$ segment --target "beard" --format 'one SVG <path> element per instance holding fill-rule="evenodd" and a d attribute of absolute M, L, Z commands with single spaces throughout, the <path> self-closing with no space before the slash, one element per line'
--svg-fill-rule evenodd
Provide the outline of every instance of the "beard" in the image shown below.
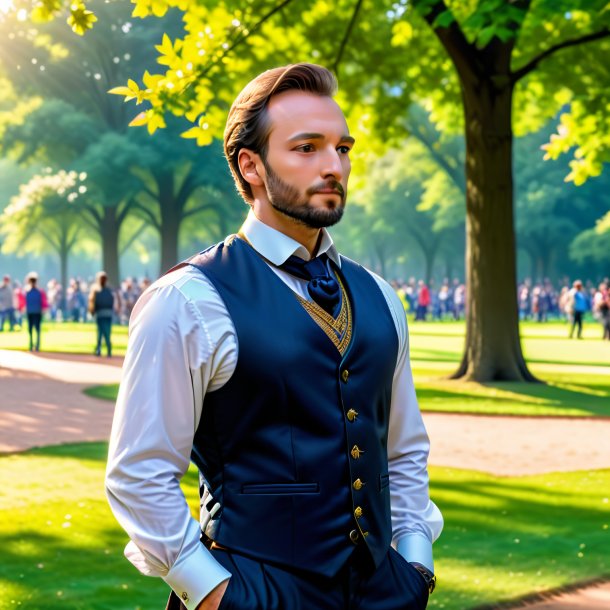
<path fill-rule="evenodd" d="M 269 201 L 273 208 L 277 211 L 308 227 L 318 229 L 328 227 L 338 223 L 343 216 L 346 196 L 343 186 L 333 178 L 316 184 L 308 188 L 302 196 L 297 188 L 284 181 L 275 173 L 266 160 L 262 160 L 266 170 L 267 178 L 266 188 Z M 340 203 L 336 205 L 336 195 L 329 196 L 325 203 L 328 207 L 320 208 L 313 206 L 310 202 L 311 197 L 325 189 L 334 189 L 340 194 Z"/>

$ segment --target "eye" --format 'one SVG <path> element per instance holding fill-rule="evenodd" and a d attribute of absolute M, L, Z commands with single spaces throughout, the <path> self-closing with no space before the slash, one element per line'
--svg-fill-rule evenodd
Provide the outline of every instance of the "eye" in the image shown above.
<path fill-rule="evenodd" d="M 350 152 L 351 148 L 351 147 L 346 145 L 342 145 L 337 148 L 338 152 L 339 152 L 342 154 L 347 154 Z"/>
<path fill-rule="evenodd" d="M 306 153 L 313 152 L 315 149 L 313 145 L 309 143 L 305 144 L 304 144 L 297 146 L 295 150 Z"/>

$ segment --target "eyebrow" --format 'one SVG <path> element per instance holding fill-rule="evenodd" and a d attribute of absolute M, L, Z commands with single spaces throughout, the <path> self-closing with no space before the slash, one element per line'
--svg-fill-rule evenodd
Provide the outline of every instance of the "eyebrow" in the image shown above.
<path fill-rule="evenodd" d="M 316 140 L 323 139 L 326 137 L 324 134 L 311 132 L 302 132 L 304 133 L 299 133 L 289 138 L 289 142 L 301 140 Z M 354 144 L 356 139 L 351 136 L 347 135 L 343 135 L 340 139 L 341 142 L 346 142 Z"/>

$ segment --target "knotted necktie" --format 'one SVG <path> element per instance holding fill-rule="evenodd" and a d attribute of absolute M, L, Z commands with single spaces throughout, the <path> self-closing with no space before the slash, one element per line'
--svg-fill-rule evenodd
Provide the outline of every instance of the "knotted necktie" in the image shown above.
<path fill-rule="evenodd" d="M 341 292 L 339 284 L 330 271 L 328 257 L 325 253 L 315 258 L 306 261 L 294 255 L 289 257 L 280 267 L 282 269 L 295 276 L 308 281 L 307 288 L 309 294 L 314 301 L 334 317 L 337 316 L 341 300 Z"/>

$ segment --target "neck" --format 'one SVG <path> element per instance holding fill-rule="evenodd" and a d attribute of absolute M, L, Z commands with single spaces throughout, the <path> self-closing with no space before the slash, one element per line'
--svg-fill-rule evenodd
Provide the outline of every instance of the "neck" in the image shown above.
<path fill-rule="evenodd" d="M 279 212 L 269 205 L 262 205 L 258 199 L 255 199 L 252 205 L 252 209 L 258 220 L 293 239 L 302 245 L 308 250 L 309 254 L 313 257 L 317 251 L 321 237 L 321 229 L 313 228 L 303 224 L 296 220 Z"/>

